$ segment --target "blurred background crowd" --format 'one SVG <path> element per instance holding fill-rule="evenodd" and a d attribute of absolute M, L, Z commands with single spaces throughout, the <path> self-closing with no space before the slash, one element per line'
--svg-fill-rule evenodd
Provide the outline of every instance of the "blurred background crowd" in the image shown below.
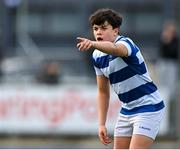
<path fill-rule="evenodd" d="M 151 76 L 159 88 L 162 95 L 166 101 L 167 109 L 165 118 L 158 137 L 160 139 L 179 141 L 180 137 L 180 96 L 179 92 L 180 86 L 180 72 L 179 68 L 180 62 L 180 0 L 153 0 L 149 1 L 145 0 L 77 0 L 1 0 L 0 3 L 0 143 L 0 147 L 28 147 L 28 140 L 24 141 L 24 136 L 32 142 L 35 138 L 37 142 L 29 144 L 30 149 L 34 147 L 51 148 L 105 148 L 101 145 L 97 145 L 97 118 L 95 105 L 96 93 L 96 84 L 94 70 L 91 61 L 92 50 L 86 53 L 80 53 L 76 47 L 76 37 L 81 36 L 93 39 L 88 20 L 89 15 L 97 9 L 102 7 L 114 9 L 123 15 L 123 23 L 121 29 L 121 34 L 132 38 L 140 48 L 147 62 Z M 113 134 L 113 126 L 119 106 L 116 109 L 116 102 L 112 100 L 112 111 L 109 116 L 114 119 L 109 121 L 110 134 Z M 42 139 L 45 139 L 51 143 L 49 147 L 47 142 L 42 144 Z M 113 94 L 112 99 L 118 100 Z M 53 138 L 55 143 L 51 144 Z M 79 143 L 75 146 L 74 142 Z M 84 140 L 88 138 L 88 142 Z M 172 144 L 169 148 L 173 148 Z"/>

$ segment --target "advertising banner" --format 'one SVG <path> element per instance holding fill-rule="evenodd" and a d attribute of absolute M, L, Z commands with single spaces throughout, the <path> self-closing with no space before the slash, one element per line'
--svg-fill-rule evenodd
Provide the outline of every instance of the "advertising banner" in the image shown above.
<path fill-rule="evenodd" d="M 6 86 L 0 87 L 0 133 L 12 133 L 43 134 L 49 134 L 47 133 L 56 134 L 97 134 L 98 127 L 96 98 L 97 96 L 97 88 L 95 85 L 89 86 L 78 85 L 76 86 L 57 86 L 53 87 L 45 86 Z M 115 125 L 116 118 L 119 112 L 121 104 L 116 95 L 112 93 L 110 101 L 110 106 L 108 114 L 107 127 L 109 132 L 113 134 L 114 125 Z M 160 128 L 162 134 L 166 133 L 168 126 L 167 118 L 163 120 L 165 125 Z"/>

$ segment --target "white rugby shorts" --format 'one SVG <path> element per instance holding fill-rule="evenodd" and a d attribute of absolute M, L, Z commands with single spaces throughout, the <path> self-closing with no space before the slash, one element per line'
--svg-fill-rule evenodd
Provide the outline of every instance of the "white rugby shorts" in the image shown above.
<path fill-rule="evenodd" d="M 156 137 L 158 133 L 161 121 L 163 119 L 164 115 L 164 108 L 160 110 L 155 112 L 150 112 L 140 113 L 132 115 L 124 115 L 120 113 L 117 119 L 116 126 L 115 124 L 114 136 L 117 137 L 130 137 L 135 134 L 144 135 L 153 139 L 153 141 Z"/>

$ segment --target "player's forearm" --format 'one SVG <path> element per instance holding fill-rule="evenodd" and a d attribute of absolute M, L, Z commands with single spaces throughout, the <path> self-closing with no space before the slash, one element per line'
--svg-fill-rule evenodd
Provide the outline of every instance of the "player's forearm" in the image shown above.
<path fill-rule="evenodd" d="M 105 95 L 101 94 L 99 94 L 98 97 L 98 111 L 99 125 L 102 126 L 100 125 L 105 125 L 106 121 L 107 115 L 109 104 L 109 97 Z"/>
<path fill-rule="evenodd" d="M 113 43 L 114 42 L 104 41 L 100 41 L 102 42 L 97 41 L 93 41 L 92 43 L 92 47 L 101 51 L 108 54 L 118 56 L 125 56 L 127 55 L 127 51 L 124 49 L 122 45 L 118 45 L 118 46 Z"/>
<path fill-rule="evenodd" d="M 115 54 L 117 50 L 117 48 L 115 44 L 111 42 L 105 41 L 97 42 L 99 41 L 93 41 L 93 48 L 97 49 L 103 52 L 108 54 L 115 55 Z"/>

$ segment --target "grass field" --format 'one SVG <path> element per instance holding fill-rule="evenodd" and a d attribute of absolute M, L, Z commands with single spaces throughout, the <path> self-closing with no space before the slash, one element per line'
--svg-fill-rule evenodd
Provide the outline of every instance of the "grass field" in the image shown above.
<path fill-rule="evenodd" d="M 61 136 L 55 137 L 25 137 L 12 136 L 8 137 L 1 137 L 0 140 L 0 148 L 6 148 L 4 149 L 10 148 L 14 149 L 15 148 L 28 148 L 37 149 L 41 148 L 46 149 L 110 149 L 112 148 L 112 144 L 108 146 L 105 146 L 100 143 L 97 137 L 59 137 Z M 166 139 L 160 140 L 158 139 L 154 144 L 152 148 L 155 149 L 180 149 L 180 140 L 164 140 Z"/>

